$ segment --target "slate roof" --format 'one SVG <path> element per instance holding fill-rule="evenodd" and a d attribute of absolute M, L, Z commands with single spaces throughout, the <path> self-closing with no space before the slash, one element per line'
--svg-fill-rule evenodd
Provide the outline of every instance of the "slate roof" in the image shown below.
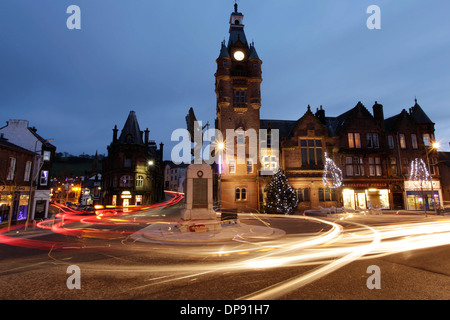
<path fill-rule="evenodd" d="M 129 115 L 123 128 L 120 136 L 118 140 L 119 143 L 129 143 L 126 138 L 130 135 L 132 138 L 132 142 L 130 143 L 136 144 L 144 144 L 142 138 L 142 134 L 140 129 L 139 126 L 136 115 L 134 111 L 130 111 Z"/>

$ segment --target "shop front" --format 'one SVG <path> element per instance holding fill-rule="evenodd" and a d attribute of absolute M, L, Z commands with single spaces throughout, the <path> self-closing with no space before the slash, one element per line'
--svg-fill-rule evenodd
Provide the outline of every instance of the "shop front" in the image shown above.
<path fill-rule="evenodd" d="M 343 204 L 345 208 L 357 210 L 376 209 L 390 209 L 389 193 L 390 195 L 389 187 L 387 183 L 345 183 L 343 189 Z"/>
<path fill-rule="evenodd" d="M 29 187 L 25 187 L 19 186 L 15 187 L 7 186 L 0 186 L 0 223 L 5 223 L 9 221 L 13 222 L 24 220 L 27 218 L 29 202 Z"/>
<path fill-rule="evenodd" d="M 433 181 L 432 184 L 429 182 L 424 182 L 420 185 L 415 181 L 411 181 L 407 180 L 405 183 L 405 190 L 407 202 L 407 210 L 420 211 L 426 210 L 427 211 L 431 211 L 435 210 L 441 206 L 442 193 L 440 183 L 440 181 Z"/>

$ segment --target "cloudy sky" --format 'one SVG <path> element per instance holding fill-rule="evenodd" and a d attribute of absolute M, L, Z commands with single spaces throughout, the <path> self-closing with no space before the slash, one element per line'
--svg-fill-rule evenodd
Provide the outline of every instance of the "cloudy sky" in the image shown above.
<path fill-rule="evenodd" d="M 0 127 L 9 119 L 27 119 L 44 138 L 52 138 L 59 151 L 79 154 L 106 153 L 106 148 L 112 139 L 112 130 L 115 124 L 121 129 L 130 111 L 135 110 L 142 130 L 149 127 L 151 139 L 165 143 L 167 159 L 173 144 L 169 139 L 173 130 L 185 127 L 185 115 L 192 106 L 198 119 L 213 124 L 215 116 L 214 74 L 221 41 L 228 39 L 229 19 L 235 1 L 229 0 L 11 0 L 0 0 Z M 327 116 L 336 116 L 354 107 L 359 100 L 370 110 L 375 101 L 384 105 L 385 117 L 389 117 L 413 106 L 415 98 L 436 125 L 436 136 L 445 150 L 449 152 L 450 132 L 450 6 L 449 0 L 276 0 L 239 0 L 239 9 L 244 15 L 245 32 L 249 41 L 253 41 L 263 64 L 262 104 L 261 118 L 295 120 L 303 115 L 308 104 L 314 109 L 323 104 Z M 70 15 L 65 12 L 71 4 L 81 8 L 81 30 L 68 30 L 66 22 Z M 369 30 L 365 24 L 370 15 L 366 11 L 371 4 L 381 8 L 381 30 Z"/>

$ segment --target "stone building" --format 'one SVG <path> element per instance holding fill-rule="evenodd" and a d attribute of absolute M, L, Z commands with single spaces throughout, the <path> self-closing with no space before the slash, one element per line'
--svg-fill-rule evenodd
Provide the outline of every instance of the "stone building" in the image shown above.
<path fill-rule="evenodd" d="M 105 205 L 123 206 L 138 205 L 146 205 L 161 201 L 164 197 L 163 188 L 163 167 L 162 163 L 163 145 L 161 142 L 159 150 L 154 141 L 149 140 L 149 130 L 141 131 L 134 110 L 130 112 L 119 137 L 117 126 L 113 129 L 113 140 L 107 149 L 108 153 L 102 164 L 102 181 L 103 203 Z"/>
<path fill-rule="evenodd" d="M 343 113 L 333 117 L 327 116 L 323 107 L 317 108 L 314 114 L 309 105 L 305 114 L 296 120 L 260 119 L 261 97 L 260 87 L 262 80 L 261 61 L 253 43 L 249 44 L 244 33 L 243 16 L 237 9 L 231 13 L 228 44 L 222 43 L 217 63 L 216 82 L 217 111 L 216 128 L 221 131 L 226 149 L 233 148 L 231 152 L 225 152 L 219 168 L 218 199 L 222 208 L 251 212 L 261 211 L 265 201 L 265 187 L 271 177 L 262 173 L 280 167 L 285 173 L 291 186 L 297 190 L 300 211 L 322 207 L 343 206 L 355 209 L 401 209 L 420 210 L 433 208 L 432 203 L 440 204 L 442 196 L 436 150 L 432 148 L 434 140 L 434 124 L 415 100 L 414 106 L 392 117 L 385 119 L 382 105 L 375 102 L 370 111 L 360 102 Z M 421 159 L 427 163 L 433 180 L 422 196 L 411 187 L 410 174 L 411 161 Z M 322 182 L 326 154 L 342 172 L 342 184 L 331 188 Z M 251 133 L 256 133 L 258 142 L 263 144 L 254 155 L 251 149 Z M 246 158 L 240 164 L 237 149 L 244 144 Z"/>

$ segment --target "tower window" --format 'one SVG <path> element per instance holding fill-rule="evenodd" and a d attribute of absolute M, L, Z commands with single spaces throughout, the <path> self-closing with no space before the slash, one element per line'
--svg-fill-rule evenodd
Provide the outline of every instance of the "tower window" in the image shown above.
<path fill-rule="evenodd" d="M 236 91 L 235 96 L 235 102 L 238 103 L 245 103 L 245 92 L 241 91 Z"/>

